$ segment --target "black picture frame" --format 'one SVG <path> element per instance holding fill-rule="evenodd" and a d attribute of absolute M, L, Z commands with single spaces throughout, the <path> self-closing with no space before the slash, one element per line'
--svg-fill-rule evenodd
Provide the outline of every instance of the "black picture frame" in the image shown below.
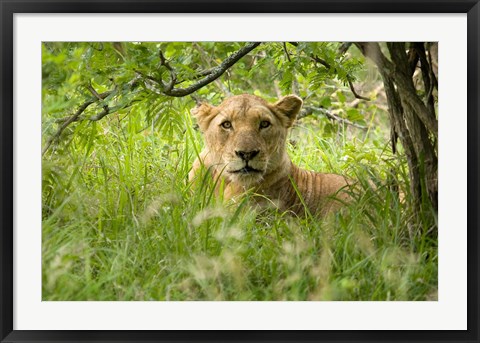
<path fill-rule="evenodd" d="M 100 0 L 71 1 L 63 0 L 40 0 L 36 1 L 18 0 L 0 0 L 1 22 L 0 72 L 1 78 L 0 99 L 1 103 L 0 124 L 1 151 L 0 156 L 0 192 L 1 196 L 0 213 L 1 234 L 0 263 L 0 342 L 41 342 L 120 341 L 124 342 L 217 341 L 255 342 L 274 341 L 342 341 L 346 342 L 365 341 L 408 341 L 479 342 L 479 259 L 478 248 L 480 244 L 478 232 L 479 226 L 478 196 L 479 192 L 479 145 L 480 139 L 479 114 L 479 25 L 480 7 L 479 0 L 319 0 L 207 0 L 203 1 L 185 0 L 123 0 L 118 1 Z M 335 331 L 331 330 L 321 331 L 161 331 L 65 331 L 27 331 L 13 330 L 13 234 L 14 230 L 13 213 L 14 146 L 13 141 L 13 44 L 14 36 L 13 17 L 15 13 L 208 13 L 341 13 L 346 12 L 353 13 L 467 13 L 468 69 L 467 85 L 468 89 L 468 127 L 467 131 L 468 151 L 468 244 L 468 329 L 463 331 L 433 331 L 429 330 L 411 331 Z"/>

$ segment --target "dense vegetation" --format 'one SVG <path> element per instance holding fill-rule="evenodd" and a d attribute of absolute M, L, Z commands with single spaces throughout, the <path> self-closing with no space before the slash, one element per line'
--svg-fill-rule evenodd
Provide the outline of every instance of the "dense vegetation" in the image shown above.
<path fill-rule="evenodd" d="M 391 82 L 389 74 L 364 58 L 365 46 L 338 43 L 56 43 L 43 43 L 42 66 L 43 194 L 42 259 L 44 300 L 435 300 L 437 296 L 437 270 L 436 203 L 426 183 L 432 182 L 431 170 L 423 167 L 423 159 L 416 160 L 416 178 L 412 176 L 412 157 L 392 128 L 392 99 L 384 89 L 384 82 Z M 187 176 L 193 162 L 204 143 L 189 112 L 199 100 L 217 104 L 229 95 L 255 93 L 272 102 L 285 94 L 296 93 L 304 99 L 304 109 L 290 135 L 288 150 L 293 161 L 303 168 L 346 175 L 360 182 L 363 190 L 346 209 L 325 219 L 299 218 L 270 209 L 255 209 L 248 203 L 248 196 L 235 203 L 216 198 L 213 193 L 213 182 L 207 177 L 200 188 L 191 187 Z M 435 112 L 436 92 L 419 79 L 416 91 Z M 423 140 L 435 147 L 435 134 L 425 131 Z M 388 57 L 389 45 L 379 45 Z M 414 111 L 406 104 L 404 112 Z M 423 52 L 431 59 L 430 51 Z"/>

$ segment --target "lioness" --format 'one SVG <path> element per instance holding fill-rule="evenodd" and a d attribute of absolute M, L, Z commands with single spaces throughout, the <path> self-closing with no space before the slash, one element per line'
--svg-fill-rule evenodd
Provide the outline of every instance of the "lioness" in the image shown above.
<path fill-rule="evenodd" d="M 194 179 L 197 171 L 202 164 L 211 171 L 212 176 L 224 181 L 223 191 L 226 199 L 250 190 L 269 199 L 282 211 L 292 211 L 298 215 L 305 215 L 305 205 L 312 214 L 323 215 L 339 207 L 339 200 L 349 198 L 344 189 L 348 184 L 347 179 L 339 175 L 318 173 L 301 169 L 292 163 L 286 151 L 286 141 L 288 130 L 293 124 L 302 106 L 302 101 L 298 96 L 290 95 L 284 97 L 272 104 L 257 96 L 245 94 L 228 98 L 216 107 L 203 102 L 191 111 L 205 139 L 206 146 L 194 163 L 189 176 L 190 180 Z"/>

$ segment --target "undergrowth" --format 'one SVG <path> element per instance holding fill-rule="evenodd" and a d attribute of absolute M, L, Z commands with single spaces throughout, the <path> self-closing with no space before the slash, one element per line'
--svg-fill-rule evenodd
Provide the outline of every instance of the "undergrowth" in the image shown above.
<path fill-rule="evenodd" d="M 388 145 L 375 131 L 352 136 L 345 130 L 326 138 L 322 136 L 315 121 L 307 118 L 293 131 L 289 151 L 294 162 L 307 169 L 345 174 L 358 181 L 362 191 L 353 195 L 355 200 L 338 213 L 323 219 L 299 218 L 271 209 L 259 209 L 251 206 L 247 197 L 229 203 L 213 196 L 213 181 L 206 177 L 201 187 L 193 187 L 188 182 L 188 172 L 203 143 L 200 135 L 194 128 L 185 106 L 174 109 L 182 114 L 163 124 L 163 130 L 154 125 L 145 129 L 133 114 L 113 116 L 104 122 L 81 123 L 43 158 L 42 300 L 393 300 L 437 300 L 437 264 L 436 215 L 426 203 L 420 215 L 415 215 L 410 195 L 408 171 L 403 160 L 389 152 Z M 393 179 L 398 180 L 399 190 L 390 186 Z"/>

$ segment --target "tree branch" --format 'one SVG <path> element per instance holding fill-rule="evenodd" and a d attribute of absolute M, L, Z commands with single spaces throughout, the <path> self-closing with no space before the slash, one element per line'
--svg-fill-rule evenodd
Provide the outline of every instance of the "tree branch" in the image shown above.
<path fill-rule="evenodd" d="M 286 44 L 287 43 L 283 42 L 283 48 L 287 57 L 288 61 L 291 62 L 291 60 L 290 55 L 286 46 Z"/>
<path fill-rule="evenodd" d="M 434 104 L 433 92 L 434 86 L 434 82 L 431 77 L 433 74 L 431 66 L 427 60 L 425 48 L 422 43 L 414 42 L 416 43 L 412 43 L 413 48 L 411 49 L 416 51 L 419 57 L 420 62 L 420 66 L 422 73 L 422 77 L 425 89 L 425 96 L 426 104 L 430 112 L 434 113 L 435 109 Z"/>
<path fill-rule="evenodd" d="M 395 80 L 395 84 L 402 90 L 399 94 L 401 96 L 402 100 L 408 102 L 418 117 L 428 130 L 438 139 L 438 122 L 435 115 L 435 110 L 433 106 L 430 108 L 422 101 L 418 95 L 411 76 L 401 71 L 408 69 L 408 61 L 406 56 L 404 44 L 398 43 L 387 43 L 390 53 L 392 61 L 394 62 L 396 67 L 392 70 L 392 74 Z M 430 85 L 425 84 L 425 89 L 426 91 Z M 420 57 L 421 58 L 420 50 L 418 52 Z"/>
<path fill-rule="evenodd" d="M 347 119 L 340 117 L 337 115 L 323 108 L 319 107 L 309 106 L 305 106 L 298 116 L 297 119 L 301 119 L 307 116 L 311 115 L 316 112 L 326 116 L 328 118 L 354 127 L 359 129 L 366 130 L 367 130 L 367 127 L 362 125 L 357 124 L 352 122 Z"/>
<path fill-rule="evenodd" d="M 351 42 L 346 42 L 342 43 L 338 50 L 339 54 L 341 55 L 345 54 L 353 43 Z"/>
<path fill-rule="evenodd" d="M 192 93 L 215 80 L 244 56 L 261 44 L 260 42 L 246 44 L 244 47 L 227 57 L 220 65 L 203 72 L 201 75 L 206 75 L 201 80 L 188 87 L 175 89 L 174 87 L 177 82 L 175 70 L 170 65 L 161 51 L 159 52 L 161 67 L 165 67 L 170 73 L 170 80 L 167 85 L 161 80 L 159 81 L 137 70 L 134 71 L 146 80 L 153 82 L 161 86 L 160 92 L 168 96 L 181 97 L 188 95 Z M 63 131 L 73 122 L 85 119 L 92 121 L 97 121 L 114 112 L 131 106 L 135 99 L 126 105 L 110 108 L 108 104 L 104 104 L 102 112 L 88 118 L 82 118 L 81 116 L 86 109 L 92 104 L 103 100 L 113 93 L 115 90 L 110 91 L 98 94 L 92 85 L 87 85 L 87 89 L 91 92 L 94 98 L 90 99 L 83 103 L 75 113 L 71 116 L 57 120 L 61 125 L 53 136 L 49 138 L 42 150 L 42 157 L 55 140 L 59 139 Z M 140 77 L 137 77 L 128 83 L 130 87 L 134 87 Z"/>
<path fill-rule="evenodd" d="M 162 80 L 161 82 L 162 84 L 164 92 L 168 92 L 171 91 L 176 83 L 177 79 L 175 71 L 166 60 L 162 52 L 163 51 L 159 51 L 159 55 L 161 63 L 161 66 L 165 67 L 170 73 L 170 81 L 169 83 L 165 85 Z"/>
<path fill-rule="evenodd" d="M 388 72 L 391 73 L 393 69 L 393 66 L 391 62 L 387 60 L 385 56 L 382 52 L 378 43 L 374 42 L 358 42 L 353 44 L 361 51 L 363 55 L 371 59 L 378 66 Z"/>
<path fill-rule="evenodd" d="M 351 80 L 349 79 L 348 81 L 349 87 L 352 93 L 356 99 L 364 100 L 369 101 L 370 101 L 370 98 L 365 97 L 358 94 L 355 89 Z"/>
<path fill-rule="evenodd" d="M 394 80 L 396 85 L 404 90 L 401 93 L 403 101 L 408 102 L 422 122 L 435 137 L 438 138 L 438 123 L 434 114 L 419 98 L 414 87 L 411 77 L 401 72 L 396 68 L 393 67 L 393 63 L 388 60 L 382 52 L 378 43 L 360 43 L 355 43 L 355 44 L 365 56 L 369 58 L 376 63 L 380 70 L 386 73 L 390 79 Z M 405 70 L 410 68 L 405 53 L 405 51 L 401 52 L 399 46 L 392 43 L 389 46 L 390 53 L 396 65 L 400 66 L 405 64 L 408 68 L 403 67 Z M 405 56 L 401 55 L 403 53 Z"/>
<path fill-rule="evenodd" d="M 178 97 L 182 97 L 190 94 L 210 83 L 222 75 L 225 71 L 231 67 L 243 57 L 262 43 L 256 42 L 254 43 L 249 43 L 239 50 L 232 54 L 228 57 L 217 67 L 212 68 L 206 76 L 197 82 L 188 87 L 184 88 L 174 88 L 170 90 L 164 90 L 164 94 L 169 96 Z"/>
<path fill-rule="evenodd" d="M 87 87 L 92 94 L 101 102 L 103 99 L 96 91 L 90 83 Z M 108 104 L 104 104 L 103 107 L 105 112 L 108 114 L 110 111 Z"/>
<path fill-rule="evenodd" d="M 97 96 L 96 99 L 91 99 L 82 104 L 76 112 L 72 116 L 62 119 L 63 123 L 58 129 L 56 133 L 51 137 L 48 140 L 42 150 L 42 157 L 54 141 L 58 139 L 67 126 L 71 124 L 72 122 L 77 121 L 81 114 L 92 104 L 96 102 L 104 99 L 108 97 L 114 91 L 109 91 L 101 94 L 95 92 Z"/>
<path fill-rule="evenodd" d="M 212 73 L 213 69 L 209 60 L 208 55 L 200 45 L 195 43 L 195 47 L 199 52 L 202 60 L 208 67 L 208 69 L 202 71 L 194 76 L 194 79 L 198 79 L 202 77 L 206 76 Z M 224 84 L 218 79 L 217 79 L 213 82 L 220 88 L 222 92 L 229 96 L 233 95 L 232 94 L 228 88 L 224 86 Z"/>

